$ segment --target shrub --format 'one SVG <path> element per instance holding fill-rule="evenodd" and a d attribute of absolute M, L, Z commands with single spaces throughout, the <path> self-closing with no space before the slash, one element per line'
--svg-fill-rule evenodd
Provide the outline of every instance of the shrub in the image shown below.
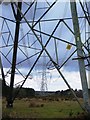
<path fill-rule="evenodd" d="M 33 102 L 29 104 L 29 107 L 43 107 L 44 105 L 45 104 L 41 104 Z"/>
<path fill-rule="evenodd" d="M 41 104 L 41 107 L 44 107 L 44 104 Z"/>
<path fill-rule="evenodd" d="M 36 107 L 36 106 L 35 102 L 33 102 L 29 104 L 29 107 Z"/>

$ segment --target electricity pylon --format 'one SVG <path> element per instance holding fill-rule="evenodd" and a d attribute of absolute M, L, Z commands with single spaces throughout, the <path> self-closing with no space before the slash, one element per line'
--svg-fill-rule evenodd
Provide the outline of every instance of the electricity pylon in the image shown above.
<path fill-rule="evenodd" d="M 14 83 L 15 77 L 15 69 L 17 69 L 18 65 L 22 63 L 28 59 L 34 57 L 32 56 L 36 57 L 32 60 L 34 61 L 32 65 L 33 66 L 29 66 L 29 71 L 28 71 L 26 76 L 24 76 L 21 74 L 24 78 L 24 79 L 17 94 L 19 94 L 18 93 L 30 75 L 35 66 L 39 60 L 43 52 L 45 51 L 45 55 L 46 53 L 50 61 L 53 65 L 54 67 L 57 71 L 73 94 L 77 101 L 80 105 L 82 107 L 75 94 L 71 87 L 64 76 L 61 71 L 61 69 L 68 61 L 73 55 L 77 50 L 77 53 L 78 57 L 80 72 L 82 85 L 83 93 L 83 97 L 84 101 L 85 109 L 89 111 L 88 94 L 87 79 L 85 70 L 84 57 L 82 51 L 82 46 L 84 47 L 81 40 L 79 28 L 78 18 L 84 18 L 89 22 L 87 17 L 85 13 L 85 16 L 79 17 L 77 16 L 77 12 L 75 2 L 71 3 L 73 2 L 70 3 L 71 5 L 72 18 L 60 18 L 56 19 L 49 18 L 51 19 L 45 19 L 45 16 L 50 10 L 56 4 L 57 0 L 55 0 L 55 2 L 49 4 L 44 13 L 40 16 L 34 21 L 34 19 L 32 21 L 30 17 L 29 21 L 28 18 L 26 15 L 33 5 L 38 6 L 34 4 L 35 2 L 35 1 L 29 4 L 24 3 L 28 6 L 28 7 L 24 13 L 22 9 L 21 11 L 21 7 L 23 2 L 16 3 L 11 2 L 9 7 L 11 7 L 13 12 L 12 12 L 15 18 L 15 20 L 10 19 L 5 17 L 0 16 L 4 21 L 2 26 L 4 26 L 4 22 L 6 22 L 6 20 L 10 22 L 13 22 L 15 26 L 16 24 L 15 36 L 13 40 L 12 39 L 12 44 L 9 44 L 8 44 L 10 40 L 9 41 L 9 36 L 7 41 L 6 42 L 3 36 L 3 44 L 6 46 L 1 46 L 1 48 L 6 47 L 10 47 L 10 45 L 12 46 L 12 47 L 6 55 L 6 56 L 4 55 L 2 51 L 0 51 L 3 56 L 8 61 L 11 66 L 11 70 L 10 87 L 9 95 L 7 99 L 7 107 L 13 107 L 13 101 L 14 101 L 16 96 L 13 96 Z M 20 40 L 19 39 L 19 35 L 20 29 L 20 24 L 24 24 L 23 23 L 28 26 L 29 32 L 27 32 L 28 35 L 33 34 L 34 38 L 35 36 L 35 40 L 32 44 L 32 46 L 23 46 L 29 48 L 33 46 L 33 44 L 37 43 L 38 49 L 39 49 L 38 56 L 35 56 L 36 55 L 38 54 L 27 56 L 26 52 L 25 54 L 21 48 L 21 51 L 25 57 L 22 61 L 18 62 L 17 59 L 18 46 L 22 46 L 22 44 L 18 44 L 22 41 Z M 59 64 L 59 60 L 57 52 L 59 53 L 57 49 L 54 55 L 54 59 L 48 48 L 48 43 L 50 47 L 49 41 L 53 43 L 53 39 L 57 40 L 66 44 L 73 45 L 71 46 L 76 47 L 76 50 L 64 61 L 62 65 Z M 75 35 L 76 44 L 68 41 L 67 39 L 65 40 L 62 39 L 56 35 L 56 30 L 57 32 L 58 27 L 60 27 L 61 23 L 66 27 L 70 33 Z M 38 29 L 38 24 L 41 23 L 41 26 L 43 22 L 47 22 L 47 21 L 51 22 L 54 21 L 55 23 L 54 27 L 53 27 L 51 32 L 47 31 L 41 30 Z M 43 72 L 42 77 L 42 81 L 41 90 L 43 90 L 47 89 L 46 78 L 46 68 L 42 68 Z M 68 20 L 70 20 L 73 19 L 73 23 L 74 33 L 73 31 L 68 24 L 69 23 L 65 21 Z M 9 61 L 9 60 L 7 56 L 12 54 L 9 53 L 13 50 L 12 61 L 13 62 Z M 47 41 L 43 43 L 38 35 L 39 34 L 43 36 L 43 41 L 45 41 L 45 40 Z M 35 8 L 34 15 L 33 19 L 34 17 L 35 19 L 35 14 L 36 10 Z M 11 33 L 9 29 L 9 34 L 11 37 Z M 56 47 L 54 48 L 57 48 L 57 44 L 54 42 Z M 57 61 L 55 60 L 55 56 L 57 56 Z M 24 37 L 26 36 L 22 36 L 22 40 Z M 6 32 L 3 32 L 6 34 L 7 30 Z M 48 26 L 49 24 L 45 25 Z M 28 42 L 31 42 L 31 38 L 30 41 Z M 53 47 L 52 50 L 54 51 Z M 45 64 L 45 60 L 44 63 L 42 64 Z M 18 43 L 18 40 L 20 41 Z M 41 9 L 43 8 L 38 8 Z M 29 15 L 31 18 L 30 14 Z M 23 19 L 22 21 L 20 20 Z M 18 72 L 20 73 L 19 70 Z M 34 24 L 31 24 L 32 23 Z"/>
<path fill-rule="evenodd" d="M 83 57 L 84 57 L 82 48 L 82 44 L 81 40 L 80 31 L 78 19 L 77 10 L 76 6 L 76 2 L 75 1 L 70 3 L 71 7 L 71 11 L 73 24 L 74 31 L 75 37 L 75 39 L 77 50 L 78 61 L 80 73 L 82 86 L 83 92 L 83 96 L 85 108 L 88 109 L 86 110 L 90 112 L 89 96 L 88 91 L 87 76 L 86 77 L 85 65 Z M 81 59 L 78 58 L 82 57 L 81 58 Z"/>
<path fill-rule="evenodd" d="M 47 83 L 47 78 L 46 73 L 47 75 L 46 66 L 46 57 L 48 56 L 45 56 L 45 52 L 42 57 L 43 57 L 43 61 L 41 62 L 43 62 L 42 67 L 42 73 L 41 86 L 40 90 L 43 92 L 47 91 L 48 90 Z"/>

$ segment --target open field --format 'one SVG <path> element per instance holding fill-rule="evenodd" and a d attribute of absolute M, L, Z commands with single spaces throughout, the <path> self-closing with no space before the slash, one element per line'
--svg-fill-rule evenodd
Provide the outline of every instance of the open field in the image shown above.
<path fill-rule="evenodd" d="M 50 99 L 32 98 L 33 99 L 25 98 L 20 100 L 15 100 L 14 104 L 14 108 L 8 109 L 6 107 L 6 102 L 4 98 L 3 101 L 3 109 L 2 114 L 3 118 L 69 118 L 76 117 L 80 116 L 83 112 L 83 111 L 80 107 L 76 101 L 64 100 L 58 99 L 54 100 Z M 82 100 L 81 101 L 82 103 Z"/>
<path fill-rule="evenodd" d="M 1 120 L 2 112 L 2 100 L 0 96 L 0 118 Z"/>

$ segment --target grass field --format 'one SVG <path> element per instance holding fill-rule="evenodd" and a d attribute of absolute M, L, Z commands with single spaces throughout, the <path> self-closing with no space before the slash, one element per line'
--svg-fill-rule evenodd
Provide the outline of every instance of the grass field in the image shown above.
<path fill-rule="evenodd" d="M 2 112 L 2 99 L 0 97 L 0 120 L 1 120 Z"/>
<path fill-rule="evenodd" d="M 6 102 L 4 98 L 3 101 L 3 107 L 2 114 L 3 118 L 61 118 L 76 117 L 80 115 L 83 111 L 82 110 L 76 101 L 62 100 L 61 99 L 55 100 L 54 101 L 50 99 L 46 100 L 45 100 L 38 98 L 39 99 L 34 98 L 30 99 L 26 98 L 27 99 L 15 100 L 14 105 L 15 106 L 11 109 L 7 109 L 6 106 Z"/>

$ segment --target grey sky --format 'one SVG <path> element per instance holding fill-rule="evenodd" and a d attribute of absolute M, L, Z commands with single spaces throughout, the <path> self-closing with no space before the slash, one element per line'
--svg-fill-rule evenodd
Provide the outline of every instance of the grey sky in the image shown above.
<path fill-rule="evenodd" d="M 29 56 L 35 54 L 41 50 L 42 48 L 41 46 L 35 37 L 36 36 L 32 36 L 32 31 L 30 31 L 29 34 L 24 37 L 23 41 L 20 41 L 19 44 L 17 59 L 17 63 L 21 61 L 26 59 L 25 55 L 23 54 L 24 53 Z M 62 19 L 63 17 L 66 18 L 71 18 L 70 6 L 69 2 L 65 3 L 66 2 L 57 2 L 53 7 L 45 16 L 42 20 L 48 19 Z M 68 44 L 63 42 L 61 42 L 58 40 L 56 40 L 57 45 L 58 57 L 59 65 L 63 65 L 62 64 L 76 48 L 73 45 L 70 50 L 67 50 L 66 48 Z M 62 39 L 72 43 L 75 44 L 75 41 L 74 36 L 68 29 L 63 22 L 61 22 L 53 36 L 55 36 Z M 79 62 L 71 60 L 77 56 L 76 52 L 72 57 L 65 65 L 63 68 L 64 74 L 65 72 L 68 76 L 65 76 L 69 79 L 68 75 L 75 73 L 78 77 L 78 63 Z M 41 26 L 41 30 L 47 34 L 51 34 L 55 27 L 58 22 L 58 20 L 57 21 L 49 22 L 51 21 L 45 22 L 40 22 Z M 16 67 L 19 68 L 22 73 L 24 74 L 28 73 L 29 70 L 31 66 L 35 61 L 38 55 L 38 54 L 34 57 L 33 57 L 27 61 L 24 62 Z M 10 5 L 10 4 L 6 5 L 2 5 L 2 16 L 14 20 L 14 19 Z M 49 52 L 55 62 L 56 62 L 55 49 L 54 39 L 52 38 L 46 48 Z M 42 10 L 42 11 L 38 8 L 48 7 L 48 5 L 45 1 L 45 3 L 37 3 L 37 7 L 38 9 L 36 11 L 35 20 L 39 19 L 42 14 L 43 14 L 45 10 Z M 35 70 L 40 71 L 42 68 L 43 62 L 46 58 L 46 65 L 50 60 L 47 56 L 43 61 L 43 57 L 41 57 L 38 62 L 37 65 L 34 70 L 33 74 L 35 77 Z M 26 23 L 23 23 L 20 29 L 20 33 L 19 40 L 29 31 L 29 28 Z M 13 47 L 12 46 L 8 48 L 3 48 L 2 51 L 6 57 L 7 54 L 7 58 L 12 62 L 12 50 L 8 55 L 9 50 Z M 31 21 L 33 18 L 33 11 L 35 8 L 35 4 L 26 15 L 25 17 L 29 20 Z M 11 66 L 3 56 L 2 58 L 4 69 L 8 71 L 9 70 Z M 13 35 L 15 28 L 15 24 L 11 22 L 7 22 L 11 31 L 12 34 L 14 39 L 14 33 Z M 73 27 L 72 20 L 64 20 L 71 29 L 73 32 Z M 49 37 L 45 35 L 42 34 L 42 39 L 44 45 Z M 32 48 L 37 48 L 40 50 L 35 50 L 22 47 L 22 45 L 27 45 L 25 46 L 32 45 Z M 83 12 L 81 12 L 81 8 L 80 8 L 79 4 L 77 4 L 78 8 L 78 14 L 79 16 L 83 16 Z M 84 32 L 84 25 L 82 25 L 84 21 L 84 19 L 81 21 L 80 19 L 80 24 L 82 31 L 83 34 Z M 27 9 L 28 5 L 24 4 L 23 5 L 23 12 Z M 54 76 L 54 74 L 52 74 L 52 79 L 57 79 L 59 75 Z M 8 38 L 8 34 L 3 34 L 3 36 L 6 40 Z M 8 33 L 8 28 L 6 28 L 5 25 L 2 31 L 3 32 L 4 32 L 7 30 Z M 12 38 L 10 35 L 9 44 L 12 44 Z M 37 24 L 35 28 L 33 28 L 39 30 L 39 24 Z M 83 35 L 80 36 L 83 38 L 83 43 L 85 40 L 85 39 Z M 56 90 L 56 86 L 55 89 L 52 86 L 52 90 Z M 2 46 L 5 45 L 4 41 L 3 43 L 2 41 Z M 35 33 L 39 34 L 39 36 L 41 35 L 37 32 Z M 32 44 L 35 42 L 35 43 L 33 46 Z M 27 41 L 28 38 L 29 44 Z M 52 71 L 49 72 L 53 73 Z M 58 84 L 57 81 L 56 84 Z M 22 22 L 24 21 L 23 19 Z M 23 28 L 23 33 L 22 31 Z M 23 53 L 22 52 L 20 51 L 23 51 Z M 6 24 L 5 22 L 4 24 Z M 26 71 L 27 69 L 27 73 Z M 18 77 L 20 77 L 19 75 Z M 31 23 L 30 24 L 31 26 Z M 52 64 L 51 65 L 52 67 Z M 37 85 L 37 82 L 36 83 Z M 51 88 L 50 89 L 51 91 Z"/>

